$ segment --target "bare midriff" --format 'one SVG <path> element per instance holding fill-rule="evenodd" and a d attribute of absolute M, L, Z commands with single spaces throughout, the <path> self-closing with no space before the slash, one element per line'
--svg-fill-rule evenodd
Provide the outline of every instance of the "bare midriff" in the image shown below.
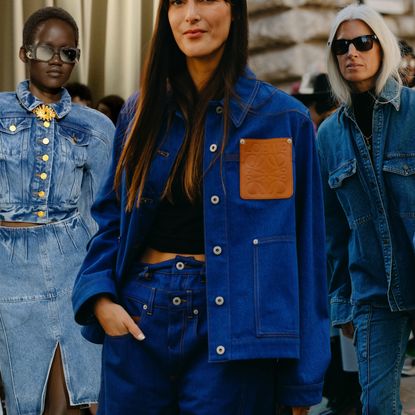
<path fill-rule="evenodd" d="M 29 222 L 25 222 L 7 221 L 0 221 L 0 226 L 7 227 L 12 227 L 16 228 L 23 227 L 33 227 L 43 225 L 41 224 Z"/>
<path fill-rule="evenodd" d="M 191 257 L 199 261 L 205 261 L 205 254 L 199 254 L 177 253 L 163 252 L 156 250 L 152 248 L 146 248 L 146 249 L 140 259 L 140 261 L 144 263 L 151 264 L 163 262 L 174 258 L 177 256 Z"/>

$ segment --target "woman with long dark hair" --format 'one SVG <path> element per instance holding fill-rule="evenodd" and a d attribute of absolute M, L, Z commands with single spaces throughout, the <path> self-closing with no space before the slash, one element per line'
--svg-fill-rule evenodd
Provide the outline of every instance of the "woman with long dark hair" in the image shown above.
<path fill-rule="evenodd" d="M 86 251 L 87 242 L 97 229 L 89 211 L 100 181 L 100 171 L 110 158 L 114 127 L 106 117 L 96 111 L 72 104 L 69 93 L 63 88 L 80 56 L 78 27 L 72 16 L 61 8 L 48 7 L 37 10 L 25 22 L 19 56 L 26 66 L 29 79 L 20 83 L 15 92 L 0 93 L 0 370 L 5 388 L 5 400 L 8 415 L 33 414 L 55 415 L 89 413 L 89 407 L 98 401 L 100 362 L 100 348 L 89 344 L 81 335 L 72 317 L 71 296 L 74 281 Z"/>
<path fill-rule="evenodd" d="M 84 335 L 92 341 L 104 342 L 102 384 L 99 406 L 99 414 L 274 414 L 277 402 L 294 407 L 294 414 L 304 414 L 307 406 L 320 401 L 324 371 L 329 360 L 322 199 L 312 124 L 303 106 L 287 95 L 260 81 L 247 68 L 247 18 L 246 1 L 162 0 L 159 7 L 153 38 L 139 93 L 129 100 L 120 115 L 112 166 L 93 213 L 100 227 L 92 242 L 75 286 L 73 301 L 77 321 L 86 326 Z"/>

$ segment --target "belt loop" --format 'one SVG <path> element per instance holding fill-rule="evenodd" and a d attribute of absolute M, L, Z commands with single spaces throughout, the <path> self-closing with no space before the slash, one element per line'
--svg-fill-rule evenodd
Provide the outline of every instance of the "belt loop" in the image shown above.
<path fill-rule="evenodd" d="M 147 306 L 146 314 L 150 316 L 153 314 L 154 301 L 155 299 L 157 289 L 154 286 L 151 290 Z"/>
<path fill-rule="evenodd" d="M 193 313 L 192 294 L 192 290 L 186 290 L 186 295 L 187 313 L 187 317 L 190 319 L 194 318 L 193 317 Z"/>

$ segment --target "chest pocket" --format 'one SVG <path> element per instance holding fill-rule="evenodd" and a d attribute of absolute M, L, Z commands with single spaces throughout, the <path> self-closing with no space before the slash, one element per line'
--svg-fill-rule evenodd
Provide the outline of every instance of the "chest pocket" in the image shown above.
<path fill-rule="evenodd" d="M 335 191 L 338 199 L 348 220 L 350 228 L 354 228 L 361 224 L 366 223 L 371 218 L 370 207 L 370 200 L 358 172 L 356 159 L 352 159 L 340 163 L 339 166 L 329 173 L 328 183 L 331 189 Z"/>
<path fill-rule="evenodd" d="M 90 139 L 90 135 L 85 132 L 81 132 L 76 130 L 67 129 L 63 127 L 59 127 L 58 130 L 61 138 L 60 143 L 62 158 L 67 161 L 72 161 L 78 168 L 84 165 L 87 159 L 87 148 Z"/>
<path fill-rule="evenodd" d="M 55 163 L 56 191 L 54 195 L 54 203 L 68 203 L 71 205 L 78 203 L 81 193 L 82 182 L 87 168 L 88 156 L 88 146 L 90 142 L 90 134 L 63 126 L 58 126 L 59 138 L 59 156 L 55 161 Z"/>
<path fill-rule="evenodd" d="M 0 154 L 4 160 L 12 157 L 15 159 L 20 157 L 27 152 L 28 142 L 30 136 L 31 118 L 15 118 L 11 117 L 9 118 L 4 118 L 0 119 Z"/>
<path fill-rule="evenodd" d="M 403 216 L 415 217 L 415 156 L 410 155 L 406 156 L 404 155 L 397 157 L 386 155 L 383 166 L 384 177 L 387 188 L 387 194 L 390 195 L 393 209 L 398 212 Z"/>

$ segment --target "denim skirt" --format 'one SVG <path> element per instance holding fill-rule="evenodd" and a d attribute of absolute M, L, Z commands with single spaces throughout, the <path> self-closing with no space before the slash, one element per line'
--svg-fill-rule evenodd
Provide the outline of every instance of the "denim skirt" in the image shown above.
<path fill-rule="evenodd" d="M 81 217 L 77 214 L 69 219 L 41 226 L 16 228 L 0 227 L 0 370 L 5 388 L 7 415 L 40 415 L 43 411 L 48 376 L 56 347 L 60 346 L 66 383 L 71 405 L 97 403 L 99 390 L 101 347 L 88 342 L 80 335 L 80 328 L 74 321 L 71 300 L 72 287 L 79 268 L 86 252 L 86 245 L 90 237 L 90 231 Z"/>

